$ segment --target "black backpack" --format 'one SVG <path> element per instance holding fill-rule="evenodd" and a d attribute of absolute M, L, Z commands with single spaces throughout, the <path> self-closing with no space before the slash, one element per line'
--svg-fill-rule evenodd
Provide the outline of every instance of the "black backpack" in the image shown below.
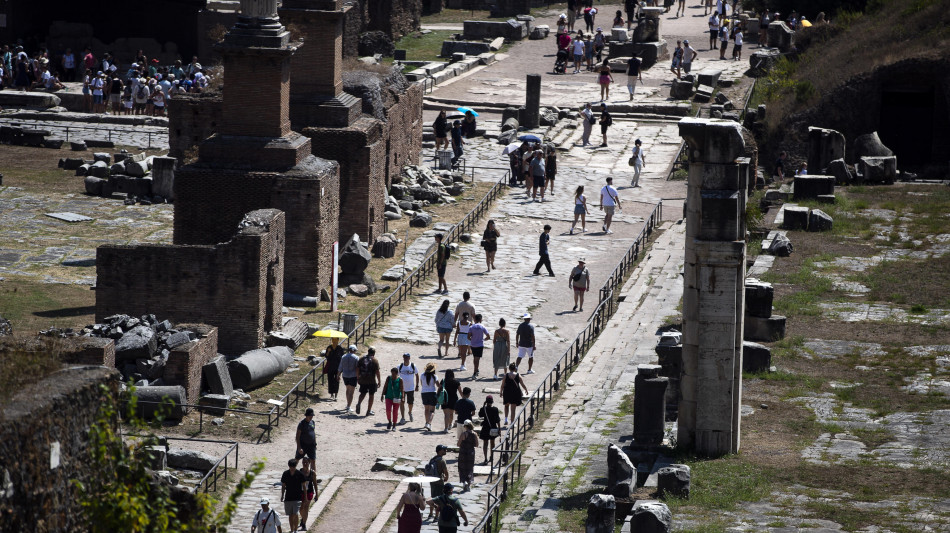
<path fill-rule="evenodd" d="M 363 356 L 359 361 L 359 369 L 361 374 L 370 374 L 372 367 L 372 358 L 368 356 Z"/>
<path fill-rule="evenodd" d="M 458 512 L 454 503 L 445 495 L 440 496 L 442 506 L 441 504 L 439 515 L 439 521 L 448 524 L 459 524 Z"/>
<path fill-rule="evenodd" d="M 424 472 L 426 476 L 433 477 L 439 477 L 441 480 L 441 473 L 439 470 L 438 464 L 440 457 L 439 455 L 436 455 L 428 462 L 424 468 Z"/>
<path fill-rule="evenodd" d="M 146 96 L 146 92 L 145 87 L 143 84 L 139 84 L 139 86 L 137 90 L 136 97 L 139 99 L 144 99 Z"/>

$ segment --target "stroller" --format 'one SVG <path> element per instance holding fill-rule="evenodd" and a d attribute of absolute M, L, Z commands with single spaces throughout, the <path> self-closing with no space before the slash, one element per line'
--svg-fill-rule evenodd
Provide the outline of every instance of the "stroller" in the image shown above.
<path fill-rule="evenodd" d="M 565 49 L 559 49 L 556 55 L 556 61 L 554 67 L 554 74 L 565 74 L 568 58 L 568 51 Z"/>

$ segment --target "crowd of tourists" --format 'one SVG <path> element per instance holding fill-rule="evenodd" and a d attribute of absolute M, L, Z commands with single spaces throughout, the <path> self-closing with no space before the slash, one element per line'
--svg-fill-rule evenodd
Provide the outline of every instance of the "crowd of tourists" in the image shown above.
<path fill-rule="evenodd" d="M 180 59 L 171 64 L 162 64 L 158 58 L 150 58 L 140 49 L 127 68 L 109 51 L 98 57 L 88 47 L 78 54 L 69 47 L 54 56 L 45 48 L 39 48 L 30 56 L 21 45 L 4 45 L 0 57 L 0 88 L 10 88 L 22 91 L 60 91 L 66 89 L 66 83 L 82 82 L 83 111 L 104 114 L 164 115 L 168 100 L 181 93 L 202 92 L 208 88 L 211 78 L 195 56 L 189 64 L 183 65 Z"/>

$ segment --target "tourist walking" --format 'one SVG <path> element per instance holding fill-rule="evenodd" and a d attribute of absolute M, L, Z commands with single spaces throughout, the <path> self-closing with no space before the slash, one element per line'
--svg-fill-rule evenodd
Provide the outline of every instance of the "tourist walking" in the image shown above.
<path fill-rule="evenodd" d="M 427 431 L 431 430 L 431 426 L 437 404 L 438 390 L 440 383 L 436 375 L 436 365 L 433 363 L 428 363 L 420 380 L 420 391 L 424 408 L 424 417 L 425 421 L 424 430 Z"/>
<path fill-rule="evenodd" d="M 474 317 L 474 323 L 469 329 L 468 333 L 473 361 L 473 379 L 477 379 L 479 375 L 480 362 L 483 355 L 485 340 L 491 340 L 491 335 L 482 323 L 482 315 L 477 313 Z"/>
<path fill-rule="evenodd" d="M 629 160 L 629 164 L 634 167 L 634 176 L 631 183 L 631 187 L 639 187 L 639 180 L 642 169 L 645 165 L 645 158 L 642 146 L 642 142 L 640 139 L 636 139 L 634 148 L 632 150 L 632 154 Z"/>
<path fill-rule="evenodd" d="M 590 143 L 590 137 L 593 125 L 596 123 L 596 118 L 591 108 L 591 104 L 587 102 L 581 112 L 583 129 L 582 140 L 582 147 L 587 147 Z"/>
<path fill-rule="evenodd" d="M 523 315 L 523 321 L 516 330 L 516 344 L 518 347 L 518 354 L 515 366 L 520 367 L 521 360 L 525 357 L 529 359 L 527 374 L 533 374 L 533 360 L 536 348 L 536 341 L 534 324 L 529 323 L 532 317 L 528 312 Z"/>
<path fill-rule="evenodd" d="M 544 202 L 544 194 L 546 175 L 544 156 L 542 150 L 536 150 L 530 165 L 532 180 L 532 200 L 537 201 L 539 187 L 541 191 L 541 201 Z"/>
<path fill-rule="evenodd" d="M 463 491 L 466 492 L 470 489 L 474 479 L 474 467 L 476 456 L 476 452 L 478 445 L 478 439 L 474 431 L 474 425 L 471 419 L 466 419 L 462 424 L 463 430 L 457 441 L 459 449 L 458 464 L 460 479 L 463 486 Z"/>
<path fill-rule="evenodd" d="M 615 210 L 620 207 L 619 193 L 612 185 L 612 177 L 606 177 L 606 185 L 600 190 L 600 200 L 601 208 L 605 213 L 605 219 L 602 228 L 605 234 L 612 234 L 610 227 Z"/>
<path fill-rule="evenodd" d="M 455 317 L 453 313 L 449 308 L 450 301 L 445 299 L 435 315 L 435 319 L 436 327 L 439 338 L 437 349 L 437 353 L 438 357 L 442 358 L 442 347 L 446 346 L 446 352 L 448 352 L 448 348 L 451 344 L 450 338 L 455 326 Z"/>
<path fill-rule="evenodd" d="M 494 220 L 489 220 L 482 237 L 481 245 L 485 251 L 486 263 L 488 272 L 495 268 L 494 263 L 495 255 L 497 251 L 497 240 L 500 235 L 500 233 L 496 226 Z"/>
<path fill-rule="evenodd" d="M 464 422 L 473 418 L 477 410 L 476 406 L 470 397 L 472 391 L 470 387 L 464 387 L 461 391 L 461 396 L 456 403 L 455 408 L 456 419 L 457 437 L 461 436 L 464 431 Z"/>
<path fill-rule="evenodd" d="M 498 370 L 501 369 L 503 373 L 509 364 L 510 356 L 510 332 L 506 328 L 506 321 L 502 317 L 499 321 L 499 327 L 495 330 L 493 338 L 493 379 L 498 381 Z"/>
<path fill-rule="evenodd" d="M 583 10 L 583 15 L 585 23 L 585 31 L 589 33 L 593 33 L 594 29 L 594 17 L 596 14 L 596 8 L 589 6 Z"/>
<path fill-rule="evenodd" d="M 444 149 L 448 149 L 448 133 L 449 127 L 446 115 L 446 110 L 441 110 L 432 125 L 435 134 L 436 146 L 436 150 Z"/>
<path fill-rule="evenodd" d="M 570 274 L 569 287 L 573 289 L 574 303 L 573 311 L 583 311 L 584 297 L 585 293 L 589 291 L 590 285 L 590 273 L 586 266 L 586 261 L 584 257 L 578 258 L 578 265 L 573 268 Z"/>
<path fill-rule="evenodd" d="M 608 111 L 606 103 L 601 103 L 601 108 L 600 125 L 602 136 L 602 142 L 601 147 L 607 147 L 607 133 L 608 129 L 612 124 L 612 117 Z"/>
<path fill-rule="evenodd" d="M 587 206 L 586 196 L 584 194 L 584 186 L 580 184 L 575 191 L 574 206 L 574 218 L 569 232 L 572 236 L 579 217 L 582 223 L 582 232 L 586 232 L 586 216 L 589 212 Z"/>
<path fill-rule="evenodd" d="M 460 364 L 459 371 L 466 371 L 465 365 L 470 345 L 468 333 L 471 326 L 470 316 L 468 312 L 463 312 L 459 321 L 456 327 L 455 334 L 453 340 L 453 346 L 458 346 L 458 353 L 460 360 Z"/>
<path fill-rule="evenodd" d="M 368 403 L 366 416 L 371 416 L 375 414 L 372 409 L 375 393 L 381 385 L 380 370 L 380 366 L 378 361 L 375 356 L 375 348 L 369 348 L 366 355 L 360 358 L 357 368 L 357 381 L 360 387 L 360 394 L 357 401 L 356 408 L 356 413 L 360 414 L 362 400 L 368 395 Z"/>
<path fill-rule="evenodd" d="M 409 421 L 413 422 L 413 415 L 412 413 L 414 402 L 415 391 L 419 388 L 420 382 L 419 372 L 412 361 L 410 353 L 403 353 L 403 361 L 398 367 L 399 375 L 402 381 L 403 389 L 403 400 L 400 404 L 400 409 L 401 417 L 400 424 L 406 423 L 406 414 L 408 410 Z"/>
<path fill-rule="evenodd" d="M 425 477 L 436 478 L 438 480 L 429 482 L 432 497 L 435 498 L 444 494 L 444 486 L 449 479 L 450 475 L 444 457 L 449 449 L 443 444 L 436 445 L 436 455 L 431 458 L 424 468 Z M 429 500 L 429 511 L 427 520 L 432 520 L 434 511 L 438 508 Z"/>
<path fill-rule="evenodd" d="M 516 413 L 517 408 L 522 405 L 523 398 L 522 389 L 525 395 L 529 393 L 523 379 L 517 371 L 517 364 L 511 363 L 502 381 L 501 386 L 504 408 L 504 426 L 509 426 L 509 420 L 513 420 Z"/>
<path fill-rule="evenodd" d="M 345 412 L 350 414 L 354 395 L 357 384 L 358 370 L 357 370 L 359 359 L 356 354 L 357 348 L 355 345 L 350 345 L 346 354 L 342 357 L 340 362 L 338 378 L 342 378 L 345 388 L 347 403 Z"/>
<path fill-rule="evenodd" d="M 276 511 L 270 508 L 268 498 L 262 498 L 260 501 L 261 509 L 257 511 L 252 522 L 251 533 L 266 533 L 283 533 L 279 516 Z"/>
<path fill-rule="evenodd" d="M 466 290 L 463 294 L 463 299 L 457 305 L 455 309 L 455 316 L 456 322 L 460 321 L 463 313 L 468 313 L 470 319 L 472 317 L 476 314 L 475 306 L 470 302 L 470 293 Z"/>
<path fill-rule="evenodd" d="M 492 395 L 488 395 L 479 411 L 478 415 L 482 420 L 482 424 L 479 435 L 483 443 L 484 464 L 488 464 L 489 460 L 489 448 L 494 449 L 496 438 L 500 435 L 501 421 L 499 409 L 493 404 L 494 400 Z"/>
<path fill-rule="evenodd" d="M 642 82 L 642 76 L 641 71 L 642 61 L 638 56 L 633 56 L 628 60 L 627 71 L 627 86 L 630 97 L 630 101 L 633 101 L 636 87 L 638 81 Z"/>
<path fill-rule="evenodd" d="M 339 370 L 342 359 L 346 352 L 344 348 L 340 345 L 340 339 L 335 337 L 330 339 L 331 344 L 325 349 L 324 354 L 325 360 L 323 369 L 323 373 L 327 379 L 328 394 L 332 401 L 336 401 L 339 390 Z"/>
<path fill-rule="evenodd" d="M 443 410 L 444 416 L 444 432 L 447 434 L 453 425 L 453 418 L 457 401 L 461 391 L 461 384 L 455 377 L 454 370 L 446 370 L 445 376 L 441 383 L 437 401 Z"/>
<path fill-rule="evenodd" d="M 557 160 L 556 151 L 552 150 L 547 154 L 545 167 L 546 171 L 546 177 L 545 184 L 542 188 L 542 201 L 543 199 L 546 187 L 550 192 L 552 197 L 554 194 L 554 183 L 557 172 Z"/>
<path fill-rule="evenodd" d="M 309 457 L 305 456 L 301 459 L 301 467 L 300 471 L 306 480 L 306 489 L 300 511 L 300 526 L 301 530 L 306 530 L 307 526 L 307 521 L 309 514 L 309 509 L 313 502 L 318 496 L 317 488 L 318 484 L 314 468 L 314 462 Z"/>
<path fill-rule="evenodd" d="M 438 281 L 438 287 L 436 293 L 448 294 L 447 283 L 445 279 L 445 275 L 448 261 L 450 257 L 451 253 L 449 246 L 443 242 L 444 237 L 442 233 L 437 233 L 434 237 L 437 248 L 436 266 Z"/>
<path fill-rule="evenodd" d="M 672 61 L 670 71 L 676 75 L 677 79 L 681 78 L 681 65 L 683 54 L 682 42 L 678 40 L 675 48 L 672 53 Z"/>
<path fill-rule="evenodd" d="M 422 512 L 426 507 L 426 502 L 423 490 L 420 484 L 416 482 L 409 482 L 407 491 L 401 497 L 396 509 L 397 522 L 398 526 L 397 533 L 420 533 L 422 526 Z"/>
<path fill-rule="evenodd" d="M 295 441 L 297 450 L 296 455 L 297 458 L 308 457 L 312 460 L 315 460 L 316 442 L 315 433 L 314 410 L 308 407 L 305 412 L 305 418 L 298 423 L 295 437 Z"/>
<path fill-rule="evenodd" d="M 603 33 L 602 28 L 598 27 L 596 33 L 593 38 L 593 42 L 594 52 L 596 55 L 596 62 L 602 62 L 602 53 L 604 48 L 606 44 L 606 38 Z"/>
<path fill-rule="evenodd" d="M 462 133 L 461 124 L 460 120 L 455 120 L 450 133 L 453 153 L 452 164 L 454 169 L 457 165 L 459 160 L 463 154 L 463 146 L 465 143 Z"/>
<path fill-rule="evenodd" d="M 284 471 L 281 477 L 281 500 L 284 504 L 284 509 L 289 521 L 290 531 L 296 532 L 299 522 L 299 515 L 304 493 L 306 489 L 306 477 L 297 469 L 298 459 L 290 459 L 288 462 L 288 470 Z"/>
<path fill-rule="evenodd" d="M 464 525 L 468 526 L 469 522 L 461 503 L 457 497 L 453 495 L 454 487 L 451 483 L 444 483 L 444 494 L 429 501 L 430 505 L 434 505 L 438 510 L 438 529 L 439 533 L 457 533 L 460 524 L 459 515 L 464 521 Z"/>
<path fill-rule="evenodd" d="M 610 84 L 614 82 L 609 64 L 605 63 L 601 67 L 598 82 L 601 88 L 600 97 L 600 101 L 603 102 L 609 100 L 609 90 Z"/>
<path fill-rule="evenodd" d="M 554 277 L 555 275 L 551 266 L 548 245 L 550 241 L 550 234 L 552 227 L 546 224 L 542 233 L 539 237 L 539 260 L 537 263 L 533 272 L 534 275 L 540 275 L 540 269 L 543 265 L 547 269 L 549 277 Z"/>
<path fill-rule="evenodd" d="M 685 0 L 678 0 L 678 5 L 677 10 L 675 16 L 678 18 L 684 16 L 685 16 Z"/>
<path fill-rule="evenodd" d="M 381 402 L 384 402 L 384 406 L 387 419 L 387 430 L 395 431 L 398 420 L 399 411 L 399 407 L 402 401 L 403 391 L 403 385 L 402 380 L 399 375 L 399 371 L 398 367 L 393 367 L 382 388 Z"/>

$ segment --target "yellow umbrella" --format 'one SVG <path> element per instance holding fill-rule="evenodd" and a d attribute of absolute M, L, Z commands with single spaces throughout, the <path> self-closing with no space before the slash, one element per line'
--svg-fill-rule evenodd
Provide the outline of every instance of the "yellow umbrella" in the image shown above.
<path fill-rule="evenodd" d="M 812 23 L 806 19 L 802 17 L 801 22 L 802 27 L 812 27 Z"/>
<path fill-rule="evenodd" d="M 329 329 L 325 329 L 316 331 L 312 336 L 314 337 L 337 338 L 343 339 L 349 336 L 345 333 L 340 331 Z"/>

